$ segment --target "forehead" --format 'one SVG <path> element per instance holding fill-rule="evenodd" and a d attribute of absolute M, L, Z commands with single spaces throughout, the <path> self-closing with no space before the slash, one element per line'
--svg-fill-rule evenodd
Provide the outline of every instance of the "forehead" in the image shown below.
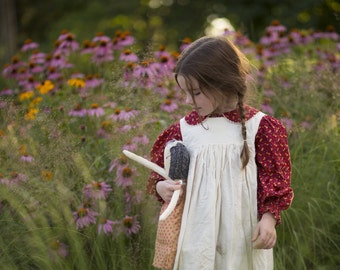
<path fill-rule="evenodd" d="M 180 88 L 187 91 L 197 89 L 199 89 L 199 85 L 198 81 L 194 78 L 192 77 L 188 78 L 181 75 L 178 75 L 177 77 L 177 81 L 179 85 Z"/>

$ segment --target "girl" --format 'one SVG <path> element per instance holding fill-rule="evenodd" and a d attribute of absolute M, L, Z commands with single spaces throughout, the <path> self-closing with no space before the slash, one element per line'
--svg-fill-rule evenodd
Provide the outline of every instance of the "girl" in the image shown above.
<path fill-rule="evenodd" d="M 174 139 L 183 141 L 190 153 L 190 165 L 187 184 L 182 186 L 176 182 L 165 180 L 155 173 L 151 173 L 148 183 L 148 191 L 157 196 L 165 208 L 175 190 L 184 189 L 182 200 L 167 220 L 159 222 L 156 239 L 154 266 L 161 269 L 234 270 L 262 270 L 273 269 L 273 248 L 276 241 L 276 226 L 281 223 L 280 212 L 290 207 L 293 197 L 293 192 L 290 186 L 291 170 L 290 156 L 285 128 L 278 120 L 243 103 L 247 89 L 246 82 L 249 71 L 245 57 L 230 41 L 221 37 L 203 37 L 194 42 L 181 54 L 175 69 L 175 78 L 179 86 L 186 93 L 186 102 L 193 107 L 193 111 L 164 131 L 157 139 L 151 151 L 151 160 L 163 167 L 163 151 L 167 142 Z"/>

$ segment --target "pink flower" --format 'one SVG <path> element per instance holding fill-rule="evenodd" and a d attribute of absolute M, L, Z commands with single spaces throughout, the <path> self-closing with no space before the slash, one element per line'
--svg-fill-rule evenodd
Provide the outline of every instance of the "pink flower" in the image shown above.
<path fill-rule="evenodd" d="M 14 93 L 15 92 L 11 89 L 3 89 L 0 93 L 0 95 L 4 96 L 9 95 L 13 95 Z"/>
<path fill-rule="evenodd" d="M 281 118 L 280 121 L 285 125 L 287 132 L 291 131 L 293 127 L 293 123 L 292 119 L 285 117 L 283 118 Z"/>
<path fill-rule="evenodd" d="M 139 135 L 133 138 L 132 141 L 132 142 L 137 143 L 144 144 L 142 145 L 147 145 L 149 142 L 149 140 L 147 136 L 142 134 L 143 135 Z"/>
<path fill-rule="evenodd" d="M 44 64 L 46 61 L 46 54 L 38 51 L 36 49 L 31 56 L 30 55 L 29 61 L 33 63 L 40 64 Z"/>
<path fill-rule="evenodd" d="M 135 174 L 135 172 L 136 170 L 129 167 L 130 166 L 125 166 L 123 169 L 119 170 L 117 170 L 117 173 L 115 181 L 116 185 L 122 187 L 127 187 L 132 185 L 133 183 L 132 178 Z"/>
<path fill-rule="evenodd" d="M 118 109 L 115 109 L 114 113 L 108 116 L 108 118 L 114 121 L 125 121 L 130 119 L 138 115 L 139 113 L 138 111 L 130 108 L 123 110 L 116 108 Z"/>
<path fill-rule="evenodd" d="M 134 42 L 134 38 L 130 33 L 126 31 L 126 32 L 117 31 L 113 39 L 111 40 L 112 44 L 112 48 L 115 50 L 120 50 L 127 46 L 129 46 L 133 44 Z"/>
<path fill-rule="evenodd" d="M 126 156 L 124 155 L 120 156 L 120 157 L 115 159 L 110 162 L 110 166 L 108 171 L 111 172 L 115 168 L 118 170 L 116 171 L 120 171 L 128 165 L 128 160 Z"/>
<path fill-rule="evenodd" d="M 94 103 L 90 106 L 92 107 L 87 111 L 87 114 L 90 116 L 94 116 L 99 117 L 105 114 L 105 112 L 103 108 L 99 107 L 100 106 L 96 103 Z"/>
<path fill-rule="evenodd" d="M 100 219 L 98 227 L 98 234 L 100 234 L 102 232 L 107 235 L 113 232 L 113 226 L 115 226 L 119 224 L 119 222 L 117 221 L 112 221 L 108 219 L 104 218 Z"/>
<path fill-rule="evenodd" d="M 34 43 L 31 39 L 27 39 L 24 44 L 21 48 L 22 53 L 23 52 L 27 52 L 26 51 L 35 49 L 39 47 L 39 44 L 35 42 Z"/>
<path fill-rule="evenodd" d="M 163 96 L 165 96 L 169 94 L 169 89 L 165 86 L 163 82 L 159 82 L 161 83 L 157 83 L 154 87 L 153 90 L 154 88 L 154 92 L 158 93 Z"/>
<path fill-rule="evenodd" d="M 262 103 L 262 111 L 271 115 L 275 114 L 274 113 L 274 109 L 268 104 L 264 103 L 263 105 Z"/>
<path fill-rule="evenodd" d="M 97 43 L 104 42 L 109 43 L 110 41 L 110 37 L 106 36 L 105 36 L 103 32 L 98 32 L 94 38 L 93 37 L 92 42 Z"/>
<path fill-rule="evenodd" d="M 86 89 L 95 88 L 99 86 L 104 83 L 104 79 L 98 77 L 100 76 L 96 75 L 88 75 L 87 77 L 86 75 L 85 81 Z"/>
<path fill-rule="evenodd" d="M 73 66 L 72 64 L 68 62 L 64 56 L 60 53 L 56 52 L 53 56 L 52 61 L 51 59 L 50 65 L 51 67 L 60 68 L 69 68 Z"/>
<path fill-rule="evenodd" d="M 73 214 L 75 222 L 76 222 L 76 229 L 80 229 L 84 228 L 88 226 L 92 223 L 95 224 L 96 222 L 96 221 L 95 217 L 98 216 L 98 213 L 88 208 L 84 207 L 84 205 L 81 205 Z"/>
<path fill-rule="evenodd" d="M 114 58 L 112 53 L 112 49 L 109 43 L 105 41 L 101 41 L 100 44 L 93 49 L 93 55 L 91 59 L 94 63 L 99 64 L 103 63 L 104 62 L 109 62 L 113 60 Z"/>
<path fill-rule="evenodd" d="M 160 108 L 164 111 L 169 112 L 169 113 L 174 111 L 179 108 L 177 104 L 172 102 L 172 100 L 168 99 L 166 99 L 163 104 L 161 104 Z"/>
<path fill-rule="evenodd" d="M 26 154 L 26 155 L 21 156 L 20 160 L 24 162 L 32 163 L 31 162 L 35 159 L 33 157 Z"/>
<path fill-rule="evenodd" d="M 82 117 L 86 116 L 87 112 L 87 110 L 82 108 L 80 104 L 78 104 L 74 107 L 75 108 L 68 113 L 69 116 Z"/>
<path fill-rule="evenodd" d="M 9 178 L 2 178 L 0 179 L 0 183 L 9 186 L 18 185 L 23 182 L 27 182 L 28 180 L 27 176 L 23 174 L 15 172 L 12 172 Z"/>
<path fill-rule="evenodd" d="M 125 216 L 125 218 L 123 220 L 124 229 L 127 236 L 131 236 L 133 234 L 137 234 L 141 227 L 139 221 L 137 220 L 137 216 L 132 216 L 134 217 L 129 216 Z"/>
<path fill-rule="evenodd" d="M 123 53 L 122 52 L 119 58 L 120 60 L 128 62 L 137 62 L 139 60 L 137 55 L 130 50 L 129 49 L 125 49 Z"/>
<path fill-rule="evenodd" d="M 50 244 L 50 247 L 48 251 L 49 256 L 52 260 L 56 260 L 59 258 L 57 257 L 65 258 L 67 257 L 69 253 L 68 250 L 69 249 L 67 245 L 63 243 L 58 240 L 54 241 Z"/>
<path fill-rule="evenodd" d="M 123 145 L 122 149 L 124 150 L 133 151 L 137 150 L 138 147 L 137 144 L 131 141 L 127 142 L 127 143 Z"/>
<path fill-rule="evenodd" d="M 100 182 L 94 181 L 90 184 L 86 185 L 84 189 L 84 193 L 88 198 L 99 199 L 106 199 L 108 195 L 112 190 L 112 189 L 109 185 L 104 182 Z"/>
<path fill-rule="evenodd" d="M 68 55 L 73 51 L 75 51 L 79 49 L 79 44 L 76 40 L 75 42 L 75 38 L 74 34 L 70 33 L 65 31 L 65 32 L 61 34 L 58 38 L 56 43 L 57 47 L 56 52 L 59 53 L 63 54 Z"/>

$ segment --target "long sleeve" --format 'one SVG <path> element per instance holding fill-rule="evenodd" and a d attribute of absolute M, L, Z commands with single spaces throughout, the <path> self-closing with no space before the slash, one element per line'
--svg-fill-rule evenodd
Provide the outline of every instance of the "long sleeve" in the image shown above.
<path fill-rule="evenodd" d="M 286 130 L 282 123 L 278 120 L 270 116 L 265 116 L 261 121 L 260 126 L 255 139 L 256 151 L 256 159 L 258 170 L 258 190 L 257 194 L 258 200 L 258 210 L 259 218 L 261 218 L 264 213 L 268 212 L 272 213 L 277 221 L 277 225 L 281 223 L 281 217 L 280 212 L 288 208 L 292 202 L 294 194 L 290 184 L 291 182 L 291 163 Z"/>
<path fill-rule="evenodd" d="M 150 153 L 150 157 L 151 161 L 164 168 L 164 150 L 167 142 L 174 139 L 177 140 L 182 140 L 182 138 L 180 130 L 180 126 L 179 121 L 175 123 L 161 133 L 156 140 L 152 148 Z M 159 201 L 163 201 L 156 191 L 156 186 L 157 182 L 164 180 L 164 178 L 155 172 L 151 172 L 148 180 L 147 181 L 147 192 L 152 195 L 155 195 Z"/>

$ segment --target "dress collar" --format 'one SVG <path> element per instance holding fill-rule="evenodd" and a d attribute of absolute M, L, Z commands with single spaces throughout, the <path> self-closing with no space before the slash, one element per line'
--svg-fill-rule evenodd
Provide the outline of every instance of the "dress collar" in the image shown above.
<path fill-rule="evenodd" d="M 231 121 L 236 122 L 240 122 L 240 116 L 239 109 L 236 109 L 231 111 L 223 113 L 214 113 L 203 117 L 199 115 L 196 111 L 193 111 L 186 115 L 185 118 L 186 122 L 191 125 L 196 125 L 202 122 L 206 119 L 209 118 L 224 117 Z M 248 120 L 255 115 L 258 111 L 258 110 L 248 105 L 244 105 L 246 121 Z"/>

